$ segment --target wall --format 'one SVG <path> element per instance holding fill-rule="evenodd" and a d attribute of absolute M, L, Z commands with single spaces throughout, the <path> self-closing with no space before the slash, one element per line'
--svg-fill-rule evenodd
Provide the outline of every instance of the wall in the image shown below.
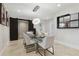
<path fill-rule="evenodd" d="M 3 25 L 0 25 L 0 56 L 4 51 L 5 49 L 8 45 L 9 41 L 9 28 Z"/>
<path fill-rule="evenodd" d="M 38 25 L 34 25 L 34 28 L 36 28 L 36 30 L 38 33 L 39 34 L 41 33 L 39 32 L 44 32 L 48 34 L 49 36 L 53 36 L 54 34 L 53 29 L 52 31 L 53 27 L 53 20 L 41 20 L 40 24 L 41 23 L 41 27 L 39 23 Z"/>
<path fill-rule="evenodd" d="M 53 30 L 53 21 L 51 20 L 41 20 L 41 27 L 40 24 L 34 26 L 37 28 L 37 32 L 40 32 L 38 33 L 43 32 L 48 33 L 49 36 L 53 35 L 52 32 L 53 34 L 52 28 Z M 40 29 L 40 30 L 39 31 L 39 29 Z"/>
<path fill-rule="evenodd" d="M 58 29 L 56 28 L 57 26 L 56 22 L 57 24 L 57 16 L 63 15 L 69 13 L 74 13 L 79 12 L 79 6 L 77 5 L 78 6 L 73 6 L 66 8 L 61 11 L 60 11 L 57 13 L 56 14 L 54 17 L 54 22 L 53 20 L 54 25 L 53 29 L 54 27 L 54 31 L 56 39 L 57 40 L 61 43 L 67 46 L 74 48 L 79 49 L 79 29 Z"/>
<path fill-rule="evenodd" d="M 48 34 L 49 36 L 53 36 L 54 34 L 53 29 L 52 31 L 53 27 L 53 19 L 49 20 L 45 20 L 41 21 L 42 23 L 42 28 L 43 32 L 49 33 Z"/>

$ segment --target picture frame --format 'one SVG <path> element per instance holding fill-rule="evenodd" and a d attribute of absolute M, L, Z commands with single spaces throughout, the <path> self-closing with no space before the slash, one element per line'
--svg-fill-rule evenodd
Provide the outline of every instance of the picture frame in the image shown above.
<path fill-rule="evenodd" d="M 6 26 L 6 18 L 7 20 L 6 15 L 6 11 L 4 5 L 2 3 L 1 14 L 1 24 Z"/>
<path fill-rule="evenodd" d="M 8 15 L 8 11 L 6 11 L 6 26 L 9 26 L 9 20 Z"/>

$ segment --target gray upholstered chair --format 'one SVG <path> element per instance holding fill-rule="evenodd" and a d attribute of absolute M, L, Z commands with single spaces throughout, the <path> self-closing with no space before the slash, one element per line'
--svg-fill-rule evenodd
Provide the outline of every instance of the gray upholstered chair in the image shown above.
<path fill-rule="evenodd" d="M 35 48 L 35 41 L 31 39 L 33 38 L 31 38 L 25 33 L 23 33 L 24 38 L 23 42 L 26 49 L 26 52 L 31 52 L 29 51 L 27 51 L 31 49 L 31 51 L 33 50 L 34 52 Z"/>
<path fill-rule="evenodd" d="M 39 46 L 43 48 L 44 52 L 44 55 L 46 55 L 46 51 L 48 51 L 52 54 L 54 55 L 54 37 L 52 36 L 48 36 L 50 37 L 45 37 L 45 38 L 41 40 L 44 40 L 40 43 L 38 43 Z M 52 52 L 47 49 L 52 48 Z M 40 52 L 38 48 L 39 54 Z"/>

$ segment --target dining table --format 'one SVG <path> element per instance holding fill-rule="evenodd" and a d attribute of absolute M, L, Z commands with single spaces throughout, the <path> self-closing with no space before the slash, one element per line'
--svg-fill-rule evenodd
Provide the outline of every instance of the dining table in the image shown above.
<path fill-rule="evenodd" d="M 31 40 L 35 41 L 35 46 L 36 52 L 37 54 L 39 46 L 38 43 L 40 43 L 44 40 L 42 39 L 46 37 L 44 36 L 33 35 L 27 34 L 31 39 Z"/>

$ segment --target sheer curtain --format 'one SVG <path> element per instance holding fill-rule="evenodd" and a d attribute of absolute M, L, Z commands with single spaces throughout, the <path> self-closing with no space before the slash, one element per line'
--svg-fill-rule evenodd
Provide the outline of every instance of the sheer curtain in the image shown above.
<path fill-rule="evenodd" d="M 0 56 L 1 54 L 7 46 L 9 42 L 10 39 L 9 34 L 9 27 L 2 25 L 0 25 Z"/>

